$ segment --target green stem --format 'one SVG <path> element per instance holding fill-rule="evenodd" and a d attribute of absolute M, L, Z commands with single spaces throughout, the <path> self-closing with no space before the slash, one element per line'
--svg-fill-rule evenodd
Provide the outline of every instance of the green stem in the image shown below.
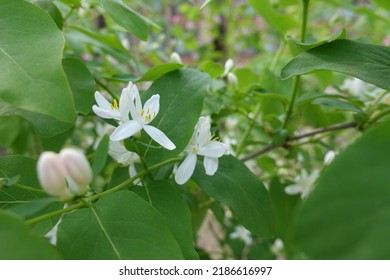
<path fill-rule="evenodd" d="M 377 114 L 368 121 L 366 127 L 376 122 L 380 119 L 386 116 L 386 115 L 390 114 L 390 108 L 387 108 Z"/>
<path fill-rule="evenodd" d="M 295 102 L 296 97 L 298 92 L 299 85 L 300 75 L 296 75 L 294 79 L 293 87 L 292 91 L 291 100 L 287 111 L 285 120 L 282 128 L 286 128 L 289 120 L 291 116 Z M 310 0 L 303 0 L 303 16 L 301 28 L 301 42 L 304 43 L 306 38 L 306 34 L 309 5 Z"/>
<path fill-rule="evenodd" d="M 237 158 L 241 153 L 245 145 L 246 141 L 250 134 L 255 124 L 260 112 L 260 107 L 261 109 L 260 103 L 257 103 L 254 114 L 253 118 L 249 126 L 244 133 L 244 134 L 237 148 L 236 153 Z"/>
<path fill-rule="evenodd" d="M 17 188 L 28 191 L 35 192 L 45 193 L 45 191 L 44 190 L 31 187 L 20 184 L 15 184 L 10 187 L 13 187 Z"/>
<path fill-rule="evenodd" d="M 27 224 L 35 224 L 44 220 L 49 219 L 55 216 L 70 212 L 84 206 L 89 203 L 84 202 L 86 201 L 91 202 L 99 199 L 100 198 L 117 191 L 125 187 L 132 182 L 138 178 L 140 178 L 146 175 L 150 172 L 157 169 L 169 164 L 180 161 L 182 157 L 175 157 L 150 167 L 148 170 L 144 170 L 133 177 L 123 182 L 112 188 L 100 193 L 96 194 L 85 199 L 75 204 L 69 206 L 68 208 L 62 209 L 49 213 L 37 217 L 26 221 Z"/>

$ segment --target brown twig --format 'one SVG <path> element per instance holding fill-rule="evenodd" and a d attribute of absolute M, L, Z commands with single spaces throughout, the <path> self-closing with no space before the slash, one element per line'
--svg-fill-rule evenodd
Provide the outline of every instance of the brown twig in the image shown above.
<path fill-rule="evenodd" d="M 313 130 L 308 132 L 293 136 L 288 137 L 283 143 L 279 144 L 272 143 L 267 145 L 261 149 L 253 153 L 246 155 L 240 159 L 244 162 L 246 161 L 255 158 L 272 150 L 278 147 L 282 147 L 287 145 L 290 142 L 305 138 L 319 134 L 327 132 L 335 131 L 344 129 L 349 128 L 353 128 L 359 125 L 355 122 L 349 122 L 347 123 L 343 123 L 334 125 L 327 127 L 316 129 Z"/>

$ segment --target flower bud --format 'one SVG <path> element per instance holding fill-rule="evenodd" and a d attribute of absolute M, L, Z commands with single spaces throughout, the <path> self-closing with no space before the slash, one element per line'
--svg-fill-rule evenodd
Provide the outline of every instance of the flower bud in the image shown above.
<path fill-rule="evenodd" d="M 38 177 L 41 185 L 44 190 L 51 195 L 55 196 L 66 197 L 71 195 L 67 186 L 67 182 L 61 160 L 58 155 L 53 152 L 43 152 L 38 160 L 37 167 Z"/>
<path fill-rule="evenodd" d="M 234 62 L 233 60 L 229 58 L 225 63 L 224 68 L 224 72 L 223 76 L 225 76 L 231 71 L 234 66 Z"/>
<path fill-rule="evenodd" d="M 239 87 L 238 86 L 238 80 L 235 74 L 234 74 L 230 72 L 227 75 L 227 79 L 228 83 L 232 85 L 235 88 Z"/>
<path fill-rule="evenodd" d="M 170 60 L 175 63 L 182 64 L 183 64 L 181 58 L 179 54 L 175 52 L 173 52 L 170 57 Z"/>
<path fill-rule="evenodd" d="M 72 148 L 65 148 L 60 152 L 59 156 L 61 159 L 66 175 L 76 184 L 77 188 L 77 194 L 83 194 L 89 189 L 89 185 L 92 180 L 93 174 L 92 176 L 92 171 L 89 163 L 87 159 L 84 154 L 77 150 Z"/>

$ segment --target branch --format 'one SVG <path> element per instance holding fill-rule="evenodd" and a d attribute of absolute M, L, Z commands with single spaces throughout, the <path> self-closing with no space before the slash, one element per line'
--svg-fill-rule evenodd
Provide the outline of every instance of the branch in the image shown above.
<path fill-rule="evenodd" d="M 278 147 L 281 147 L 286 146 L 287 143 L 312 136 L 323 133 L 327 132 L 340 130 L 348 128 L 352 128 L 357 127 L 358 124 L 355 122 L 350 122 L 346 123 L 338 124 L 327 127 L 316 129 L 313 130 L 308 132 L 293 136 L 288 137 L 283 143 L 277 145 L 277 144 L 272 143 L 267 145 L 258 151 L 255 152 L 251 154 L 249 154 L 241 158 L 241 161 L 245 162 L 246 161 L 255 158 L 272 150 Z"/>

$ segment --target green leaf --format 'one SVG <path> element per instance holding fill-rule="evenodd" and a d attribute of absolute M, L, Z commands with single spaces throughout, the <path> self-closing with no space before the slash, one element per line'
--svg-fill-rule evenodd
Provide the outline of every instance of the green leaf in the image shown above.
<path fill-rule="evenodd" d="M 224 67 L 219 64 L 212 61 L 205 61 L 199 66 L 199 70 L 203 71 L 207 73 L 213 78 L 215 78 L 221 76 L 224 72 Z"/>
<path fill-rule="evenodd" d="M 383 8 L 389 11 L 390 11 L 390 2 L 387 0 L 370 0 L 373 2 L 378 6 Z"/>
<path fill-rule="evenodd" d="M 87 209 L 80 209 L 67 215 L 59 226 L 57 247 L 66 259 L 131 259 L 135 260 L 139 259 L 143 260 L 150 259 L 184 259 L 179 246 L 160 214 L 146 202 L 134 193 L 127 191 L 120 191 L 102 198 L 93 206 Z"/>
<path fill-rule="evenodd" d="M 331 37 L 326 40 L 318 41 L 320 42 L 310 43 L 303 43 L 299 41 L 294 40 L 291 36 L 287 36 L 287 42 L 289 46 L 291 52 L 293 56 L 296 56 L 301 53 L 308 50 L 321 45 L 337 40 L 346 38 L 346 32 L 344 28 L 343 28 L 338 31 L 338 32 L 334 33 Z"/>
<path fill-rule="evenodd" d="M 282 70 L 281 75 L 281 79 L 286 79 L 292 76 L 310 73 L 317 70 L 329 70 L 342 73 L 353 76 L 382 88 L 390 90 L 390 69 L 389 65 L 390 57 L 390 50 L 388 47 L 359 43 L 348 40 L 338 40 L 319 46 L 300 54 L 289 62 Z"/>
<path fill-rule="evenodd" d="M 44 193 L 39 191 L 41 190 L 38 180 L 36 172 L 36 161 L 30 158 L 22 156 L 12 155 L 0 157 L 0 177 L 9 178 L 18 177 L 18 183 L 24 185 L 37 189 L 37 192 L 24 190 L 16 188 L 17 187 L 0 188 L 0 208 L 4 208 L 23 203 L 36 199 L 48 196 Z"/>
<path fill-rule="evenodd" d="M 390 192 L 389 184 L 390 180 L 389 168 L 390 164 L 390 121 L 386 121 L 366 133 L 336 158 L 319 179 L 317 186 L 305 202 L 297 218 L 298 222 L 296 237 L 297 243 L 306 256 L 313 259 L 390 259 L 390 244 L 389 240 L 390 232 L 390 206 L 389 202 Z"/>
<path fill-rule="evenodd" d="M 150 196 L 151 205 L 158 211 L 159 211 L 181 248 L 183 255 L 186 259 L 197 259 L 199 258 L 194 248 L 194 243 L 191 220 L 191 214 L 187 204 L 184 201 L 179 191 L 166 181 L 155 181 L 150 184 L 148 184 L 147 189 L 149 193 L 149 198 L 145 187 L 137 187 L 134 191 L 148 202 Z"/>
<path fill-rule="evenodd" d="M 182 68 L 183 66 L 182 64 L 174 63 L 165 63 L 163 64 L 157 65 L 149 69 L 137 82 L 148 81 L 153 81 L 159 78 L 165 74 L 178 69 Z"/>
<path fill-rule="evenodd" d="M 92 106 L 94 102 L 94 95 L 95 83 L 94 79 L 92 75 L 82 61 L 78 59 L 72 58 L 67 58 L 62 61 L 63 67 L 68 79 L 73 94 L 76 110 L 76 111 L 81 113 L 85 115 L 91 111 Z"/>
<path fill-rule="evenodd" d="M 358 107 L 339 99 L 326 97 L 321 97 L 323 98 L 318 98 L 311 102 L 311 104 L 315 104 L 323 106 L 346 111 L 350 111 L 360 113 L 363 111 Z"/>
<path fill-rule="evenodd" d="M 231 156 L 225 156 L 219 159 L 219 167 L 217 172 L 212 176 L 207 176 L 202 163 L 198 162 L 193 178 L 198 185 L 210 196 L 223 203 L 227 204 L 237 215 L 241 224 L 253 233 L 265 238 L 273 235 L 274 231 L 274 215 L 270 199 L 269 194 L 259 179 L 239 160 Z"/>
<path fill-rule="evenodd" d="M 160 94 L 160 110 L 157 116 L 149 125 L 156 127 L 166 134 L 169 139 L 176 145 L 176 149 L 171 151 L 161 148 L 157 149 L 147 148 L 141 153 L 148 163 L 153 164 L 166 160 L 180 153 L 188 144 L 193 132 L 195 126 L 199 118 L 203 105 L 204 95 L 208 84 L 210 80 L 207 74 L 191 69 L 181 69 L 169 73 L 154 82 L 147 92 L 143 93 L 141 96 L 144 102 L 154 94 Z M 141 141 L 149 144 L 156 145 L 156 142 L 149 140 L 151 138 L 143 131 Z"/>
<path fill-rule="evenodd" d="M 109 147 L 109 139 L 108 135 L 104 135 L 104 136 L 101 140 L 97 148 L 96 153 L 94 159 L 92 163 L 92 168 L 94 177 L 96 177 L 104 168 L 106 164 L 107 160 L 108 153 Z"/>
<path fill-rule="evenodd" d="M 288 30 L 298 27 L 298 23 L 292 18 L 288 16 L 282 14 L 274 8 L 271 4 L 269 0 L 249 0 L 249 3 L 255 10 L 267 23 L 278 31 L 282 35 L 286 34 Z"/>
<path fill-rule="evenodd" d="M 43 260 L 60 259 L 61 257 L 53 246 L 46 240 L 29 229 L 27 225 L 23 223 L 23 221 L 15 215 L 3 210 L 0 210 L 0 259 L 5 260 Z"/>
<path fill-rule="evenodd" d="M 61 65 L 62 54 L 64 47 L 64 37 L 50 16 L 38 7 L 23 1 L 14 1 L 0 0 L 0 64 L 4 70 L 0 72 L 0 115 L 20 115 L 32 123 L 36 132 L 48 136 L 52 136 L 65 130 L 71 126 L 75 119 L 75 113 L 72 95 Z"/>
<path fill-rule="evenodd" d="M 133 10 L 127 6 L 120 0 L 100 0 L 107 12 L 112 17 L 115 22 L 140 39 L 146 41 L 148 37 L 148 25 L 144 17 Z"/>
<path fill-rule="evenodd" d="M 14 116 L 7 116 L 3 117 L 0 117 L 0 148 L 6 148 L 10 146 L 16 138 L 18 136 L 20 129 L 20 123 L 21 119 L 18 117 Z"/>

